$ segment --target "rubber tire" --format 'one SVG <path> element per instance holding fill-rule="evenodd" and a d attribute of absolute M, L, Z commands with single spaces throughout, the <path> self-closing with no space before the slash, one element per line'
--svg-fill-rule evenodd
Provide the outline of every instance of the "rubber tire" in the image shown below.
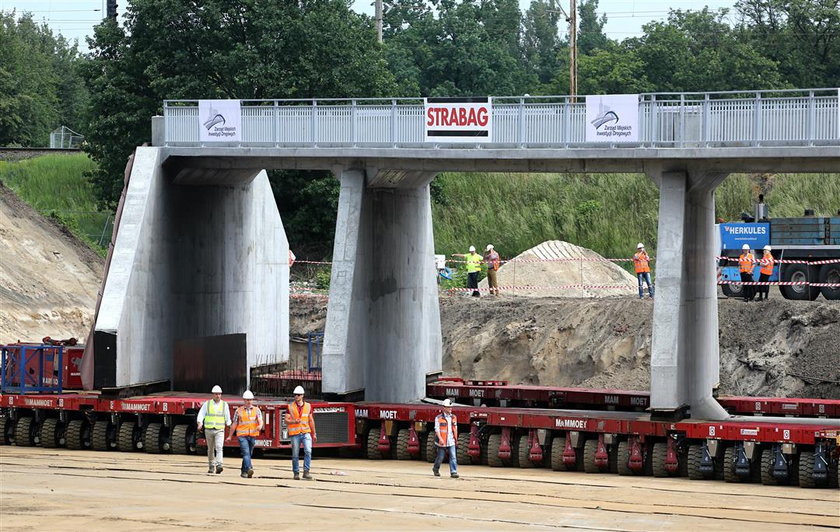
<path fill-rule="evenodd" d="M 524 435 L 515 436 L 515 449 L 512 450 L 512 455 L 516 453 L 516 462 L 520 468 L 533 468 L 537 466 L 529 459 L 530 449 L 528 446 L 528 434 Z"/>
<path fill-rule="evenodd" d="M 589 439 L 585 441 L 583 452 L 583 468 L 586 473 L 597 473 L 601 472 L 595 461 L 595 454 L 597 453 L 598 443 L 598 439 Z"/>
<path fill-rule="evenodd" d="M 366 453 L 368 459 L 373 460 L 381 460 L 383 457 L 382 453 L 378 449 L 379 442 L 380 430 L 373 429 L 368 432 L 367 445 L 367 449 Z"/>
<path fill-rule="evenodd" d="M 166 428 L 160 423 L 149 423 L 145 429 L 143 438 L 145 450 L 147 453 L 156 454 L 168 453 L 171 447 L 168 441 Z"/>
<path fill-rule="evenodd" d="M 437 447 L 435 443 L 436 436 L 434 430 L 426 432 L 426 436 L 425 441 L 426 441 L 425 452 L 425 460 L 429 463 L 434 463 L 436 458 L 437 452 Z"/>
<path fill-rule="evenodd" d="M 68 422 L 65 433 L 65 444 L 68 449 L 79 450 L 90 448 L 90 441 L 85 437 L 90 435 L 86 433 L 87 429 L 85 420 L 75 419 Z"/>
<path fill-rule="evenodd" d="M 61 446 L 65 443 L 64 434 L 64 429 L 63 424 L 56 418 L 46 418 L 41 425 L 39 435 L 40 445 L 44 448 L 56 448 Z"/>
<path fill-rule="evenodd" d="M 409 433 L 409 429 L 405 428 L 406 429 L 399 429 L 397 435 L 396 443 L 395 456 L 397 460 L 410 460 L 411 456 L 408 450 Z"/>
<path fill-rule="evenodd" d="M 617 464 L 618 474 L 622 476 L 627 476 L 634 475 L 633 470 L 629 468 L 629 441 L 623 440 L 618 443 L 617 450 Z"/>
<path fill-rule="evenodd" d="M 567 469 L 563 461 L 563 453 L 565 449 L 565 442 L 566 440 L 564 436 L 554 436 L 551 441 L 550 452 L 550 466 L 553 471 L 566 471 Z"/>
<path fill-rule="evenodd" d="M 117 438 L 119 451 L 124 452 L 133 452 L 138 450 L 134 434 L 137 424 L 135 421 L 125 421 L 120 424 L 118 431 L 118 436 Z"/>
<path fill-rule="evenodd" d="M 835 284 L 840 283 L 840 264 L 825 264 L 820 267 L 819 274 L 819 283 L 831 283 Z M 840 300 L 840 287 L 821 287 L 821 293 L 826 300 Z"/>
<path fill-rule="evenodd" d="M 798 287 L 799 291 L 795 290 L 793 286 L 786 286 L 784 285 L 779 287 L 782 294 L 786 299 L 794 300 L 813 301 L 820 295 L 820 288 L 807 285 Z M 796 277 L 798 281 L 802 278 L 809 279 L 813 282 L 818 280 L 818 270 L 812 267 L 809 273 L 809 266 L 802 264 L 790 264 L 785 267 L 783 271 L 783 282 L 789 282 Z"/>
<path fill-rule="evenodd" d="M 489 436 L 488 443 L 488 465 L 492 467 L 502 467 L 506 465 L 504 461 L 498 456 L 501 440 L 501 433 L 494 433 Z"/>
<path fill-rule="evenodd" d="M 743 481 L 743 479 L 737 475 L 734 461 L 736 451 L 734 446 L 727 446 L 724 451 L 723 466 L 723 475 L 725 482 L 732 483 L 738 483 Z"/>
<path fill-rule="evenodd" d="M 702 444 L 691 444 L 688 449 L 687 460 L 688 478 L 692 480 L 706 480 L 707 478 L 700 469 L 700 465 L 702 461 L 703 453 Z"/>
<path fill-rule="evenodd" d="M 763 485 L 780 485 L 785 482 L 777 479 L 772 475 L 772 470 L 774 463 L 774 454 L 772 448 L 765 448 L 760 451 L 761 455 L 760 460 L 760 480 Z"/>
<path fill-rule="evenodd" d="M 667 457 L 667 442 L 655 442 L 652 448 L 651 457 L 652 473 L 654 477 L 663 478 L 671 476 L 669 472 L 667 471 L 665 462 Z"/>
<path fill-rule="evenodd" d="M 469 454 L 469 445 L 470 435 L 469 431 L 464 433 L 459 433 L 458 436 L 456 448 L 456 460 L 459 465 L 469 465 L 473 463 Z"/>
<path fill-rule="evenodd" d="M 21 417 L 16 421 L 14 433 L 14 439 L 15 445 L 20 447 L 27 446 L 36 446 L 36 427 L 37 425 L 32 417 Z"/>
<path fill-rule="evenodd" d="M 722 291 L 725 296 L 729 298 L 743 298 L 743 285 L 725 284 L 721 285 Z M 737 287 L 738 288 L 732 288 Z"/>
<path fill-rule="evenodd" d="M 194 434 L 191 430 L 192 426 L 189 424 L 177 424 L 172 429 L 170 440 L 172 447 L 172 452 L 178 454 L 196 454 L 196 447 Z"/>
<path fill-rule="evenodd" d="M 10 445 L 12 440 L 11 436 L 13 431 L 10 430 L 14 425 L 8 417 L 4 415 L 0 415 L 0 445 Z"/>
<path fill-rule="evenodd" d="M 815 458 L 814 451 L 802 451 L 799 453 L 798 468 L 798 472 L 799 486 L 802 488 L 816 488 L 820 486 L 813 477 L 813 473 Z"/>
<path fill-rule="evenodd" d="M 91 448 L 96 451 L 105 452 L 112 450 L 115 446 L 113 438 L 109 438 L 109 431 L 113 432 L 111 423 L 107 420 L 97 420 L 94 424 L 91 430 Z"/>

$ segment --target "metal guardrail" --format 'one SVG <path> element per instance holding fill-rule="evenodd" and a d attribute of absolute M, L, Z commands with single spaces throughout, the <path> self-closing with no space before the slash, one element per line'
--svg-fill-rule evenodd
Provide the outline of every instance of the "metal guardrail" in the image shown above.
<path fill-rule="evenodd" d="M 840 108 L 838 104 L 838 88 L 796 90 L 693 93 L 656 93 L 639 95 L 639 143 L 619 145 L 623 147 L 724 147 L 840 145 Z M 215 146 L 272 147 L 393 147 L 464 148 L 464 144 L 437 144 L 424 141 L 424 107 L 422 98 L 356 99 L 267 100 L 241 100 L 242 142 L 211 144 Z M 585 142 L 586 107 L 583 97 L 557 96 L 523 96 L 519 97 L 494 97 L 492 101 L 493 142 L 482 144 L 487 147 L 596 147 L 610 144 Z M 166 146 L 200 146 L 198 100 L 165 100 L 164 105 L 164 141 Z"/>

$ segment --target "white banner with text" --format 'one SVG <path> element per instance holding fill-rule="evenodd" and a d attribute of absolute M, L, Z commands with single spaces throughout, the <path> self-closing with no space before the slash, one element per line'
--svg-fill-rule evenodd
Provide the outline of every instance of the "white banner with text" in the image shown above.
<path fill-rule="evenodd" d="M 241 108 L 239 100 L 199 100 L 199 141 L 204 142 L 242 142 L 241 127 Z"/>
<path fill-rule="evenodd" d="M 631 143 L 639 142 L 639 96 L 635 94 L 623 94 L 619 95 L 586 95 L 586 142 L 621 143 Z"/>

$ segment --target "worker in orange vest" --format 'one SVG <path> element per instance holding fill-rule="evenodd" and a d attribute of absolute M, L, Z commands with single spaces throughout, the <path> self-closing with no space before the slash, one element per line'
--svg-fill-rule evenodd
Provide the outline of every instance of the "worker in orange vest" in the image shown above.
<path fill-rule="evenodd" d="M 243 395 L 244 405 L 237 408 L 226 440 L 232 439 L 234 432 L 238 438 L 242 458 L 241 477 L 246 478 L 252 478 L 254 473 L 251 459 L 256 442 L 256 438 L 263 429 L 264 425 L 263 418 L 260 409 L 253 404 L 254 396 L 250 390 L 246 390 Z"/>
<path fill-rule="evenodd" d="M 650 298 L 653 299 L 654 295 L 654 287 L 651 280 L 650 269 L 650 258 L 646 251 L 643 243 L 638 243 L 636 252 L 633 257 L 633 261 L 638 283 L 639 298 L 643 300 L 644 289 L 643 282 L 647 284 L 648 292 Z"/>
<path fill-rule="evenodd" d="M 772 255 L 772 249 L 770 245 L 764 245 L 764 252 L 762 257 L 759 261 L 760 267 L 761 265 L 760 272 L 759 282 L 768 282 L 773 273 L 774 265 L 774 258 Z M 762 294 L 765 301 L 768 299 L 769 293 L 769 285 L 762 285 L 758 287 L 758 301 L 762 301 Z"/>
<path fill-rule="evenodd" d="M 289 436 L 291 440 L 292 460 L 292 467 L 295 480 L 300 480 L 299 467 L 299 455 L 301 444 L 304 448 L 304 468 L 303 479 L 308 480 L 313 480 L 310 474 L 312 445 L 317 439 L 313 413 L 311 404 L 304 401 L 304 390 L 302 386 L 298 386 L 293 390 L 294 402 L 288 405 L 285 417 Z"/>
<path fill-rule="evenodd" d="M 494 250 L 494 246 L 491 244 L 487 244 L 484 257 L 487 267 L 487 272 L 489 291 L 490 295 L 499 295 L 497 273 L 501 264 L 499 253 Z"/>
<path fill-rule="evenodd" d="M 750 250 L 750 246 L 747 244 L 742 244 L 742 253 L 739 257 L 739 266 L 740 276 L 742 283 L 750 283 L 754 282 L 753 273 L 756 261 Z M 744 301 L 754 301 L 756 291 L 754 285 L 743 285 L 743 297 Z"/>
<path fill-rule="evenodd" d="M 452 412 L 452 404 L 450 399 L 445 399 L 443 403 L 443 411 L 435 419 L 435 444 L 437 447 L 437 455 L 432 469 L 434 476 L 440 477 L 439 469 L 445 454 L 448 450 L 449 456 L 450 474 L 451 478 L 458 478 L 456 449 L 458 437 L 457 417 Z"/>

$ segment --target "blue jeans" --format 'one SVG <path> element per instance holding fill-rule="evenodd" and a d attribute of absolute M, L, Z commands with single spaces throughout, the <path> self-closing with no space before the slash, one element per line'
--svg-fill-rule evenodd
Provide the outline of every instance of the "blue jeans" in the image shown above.
<path fill-rule="evenodd" d="M 433 466 L 434 470 L 438 470 L 443 460 L 445 452 L 448 450 L 449 452 L 449 457 L 450 473 L 453 474 L 457 473 L 457 460 L 456 449 L 455 445 L 447 447 L 437 447 L 437 455 Z"/>
<path fill-rule="evenodd" d="M 242 459 L 241 471 L 246 474 L 252 467 L 251 456 L 252 456 L 256 441 L 255 437 L 249 436 L 239 436 L 238 438 Z"/>
<path fill-rule="evenodd" d="M 637 273 L 639 295 L 640 299 L 643 298 L 643 281 L 647 284 L 649 296 L 652 298 L 654 297 L 654 287 L 651 280 L 650 272 L 644 272 L 642 273 Z"/>
<path fill-rule="evenodd" d="M 299 454 L 301 443 L 303 444 L 304 450 L 304 471 L 309 471 L 311 464 L 312 438 L 310 433 L 304 433 L 292 436 L 291 437 L 292 463 L 292 469 L 295 474 L 299 474 Z"/>

